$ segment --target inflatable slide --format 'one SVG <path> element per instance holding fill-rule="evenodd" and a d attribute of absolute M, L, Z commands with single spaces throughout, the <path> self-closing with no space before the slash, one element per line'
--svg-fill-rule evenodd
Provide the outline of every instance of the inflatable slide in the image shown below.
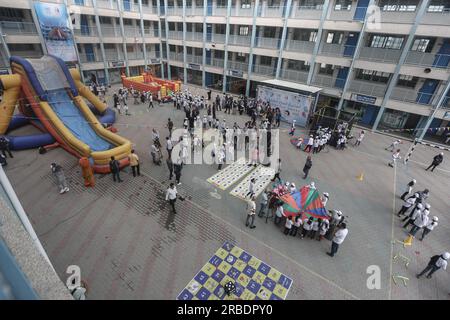
<path fill-rule="evenodd" d="M 74 69 L 69 70 L 61 59 L 48 55 L 38 59 L 25 59 L 18 57 L 10 57 L 12 73 L 7 80 L 2 78 L 3 91 L 3 100 L 0 106 L 0 134 L 5 133 L 10 123 L 14 110 L 15 102 L 21 93 L 30 106 L 28 112 L 32 112 L 39 125 L 64 149 L 78 158 L 88 157 L 95 171 L 101 173 L 109 172 L 109 162 L 112 155 L 119 161 L 121 166 L 128 166 L 128 156 L 131 150 L 131 142 L 108 130 L 102 125 L 102 121 L 97 118 L 87 104 L 84 99 L 90 102 L 97 113 L 108 119 L 108 121 L 114 121 L 114 117 L 104 104 L 81 83 L 78 71 Z M 17 94 L 17 83 L 21 85 Z"/>

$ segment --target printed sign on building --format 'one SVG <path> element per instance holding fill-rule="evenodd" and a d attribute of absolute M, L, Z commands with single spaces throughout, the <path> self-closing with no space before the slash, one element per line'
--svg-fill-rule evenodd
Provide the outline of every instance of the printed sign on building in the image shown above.
<path fill-rule="evenodd" d="M 67 62 L 77 61 L 77 56 L 72 31 L 70 27 L 70 22 L 68 12 L 65 4 L 35 2 L 34 6 L 36 14 L 45 43 L 48 54 L 56 56 Z"/>

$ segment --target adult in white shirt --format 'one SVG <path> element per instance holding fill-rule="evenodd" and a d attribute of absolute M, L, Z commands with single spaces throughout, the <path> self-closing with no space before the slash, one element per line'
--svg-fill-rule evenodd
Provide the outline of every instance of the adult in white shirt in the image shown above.
<path fill-rule="evenodd" d="M 429 271 L 427 278 L 431 278 L 433 273 L 440 269 L 446 270 L 447 264 L 447 262 L 450 258 L 450 253 L 448 252 L 444 252 L 444 253 L 440 255 L 436 255 L 430 258 L 428 264 L 424 270 L 420 273 L 415 276 L 419 278 L 427 272 Z"/>
<path fill-rule="evenodd" d="M 173 213 L 176 214 L 175 204 L 177 196 L 177 190 L 174 184 L 175 183 L 170 183 L 170 185 L 166 192 L 166 196 L 165 198 L 167 202 L 168 200 L 173 210 Z"/>
<path fill-rule="evenodd" d="M 348 233 L 348 229 L 346 227 L 346 222 L 345 224 L 344 222 L 339 225 L 339 229 L 335 233 L 332 241 L 331 252 L 327 252 L 327 255 L 334 257 L 334 256 L 337 252 L 340 244 L 342 244 L 346 237 Z"/>
<path fill-rule="evenodd" d="M 409 234 L 413 236 L 414 237 L 417 231 L 425 227 L 428 223 L 430 219 L 429 218 L 429 211 L 427 210 L 423 210 L 417 217 L 414 221 L 412 229 L 411 229 Z"/>
<path fill-rule="evenodd" d="M 433 231 L 434 227 L 436 227 L 438 224 L 438 217 L 434 216 L 432 219 L 432 221 L 428 222 L 428 223 L 423 229 L 422 237 L 418 240 L 422 241 L 426 235 L 432 231 Z"/>
<path fill-rule="evenodd" d="M 249 227 L 250 225 L 250 229 L 255 229 L 254 222 L 256 210 L 255 196 L 252 196 L 250 200 L 248 201 L 247 206 L 247 212 L 246 227 Z"/>

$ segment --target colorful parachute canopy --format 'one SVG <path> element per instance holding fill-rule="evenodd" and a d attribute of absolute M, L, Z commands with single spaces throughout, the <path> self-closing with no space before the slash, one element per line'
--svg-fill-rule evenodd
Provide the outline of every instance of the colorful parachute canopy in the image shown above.
<path fill-rule="evenodd" d="M 291 217 L 292 216 L 302 215 L 302 219 L 306 219 L 310 217 L 325 219 L 329 219 L 327 212 L 322 203 L 319 192 L 315 189 L 311 189 L 309 185 L 303 187 L 298 191 L 292 193 L 288 193 L 281 196 L 280 200 L 284 202 L 283 208 L 285 216 Z"/>

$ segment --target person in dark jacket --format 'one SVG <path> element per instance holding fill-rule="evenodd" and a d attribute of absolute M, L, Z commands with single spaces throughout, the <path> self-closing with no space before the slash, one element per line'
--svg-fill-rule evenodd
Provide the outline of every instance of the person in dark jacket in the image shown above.
<path fill-rule="evenodd" d="M 122 182 L 123 180 L 122 181 L 119 174 L 120 172 L 120 166 L 119 161 L 116 160 L 114 156 L 112 156 L 111 159 L 110 163 L 109 161 L 110 170 L 112 174 L 113 178 L 113 181 L 116 182 L 116 177 L 118 181 L 118 182 Z"/>
<path fill-rule="evenodd" d="M 5 158 L 7 157 L 6 153 L 8 153 L 9 157 L 12 158 L 13 158 L 13 156 L 10 150 L 9 140 L 5 137 L 1 137 L 0 140 L 0 148 L 1 152 Z"/>
<path fill-rule="evenodd" d="M 312 163 L 311 156 L 308 155 L 306 161 L 306 162 L 303 169 L 304 176 L 303 179 L 306 179 L 308 175 L 309 171 L 311 168 L 312 167 Z"/>
<path fill-rule="evenodd" d="M 432 173 L 433 171 L 436 167 L 442 163 L 443 159 L 443 153 L 441 152 L 440 154 L 436 155 L 433 159 L 432 164 L 425 170 L 427 171 L 431 168 Z"/>

